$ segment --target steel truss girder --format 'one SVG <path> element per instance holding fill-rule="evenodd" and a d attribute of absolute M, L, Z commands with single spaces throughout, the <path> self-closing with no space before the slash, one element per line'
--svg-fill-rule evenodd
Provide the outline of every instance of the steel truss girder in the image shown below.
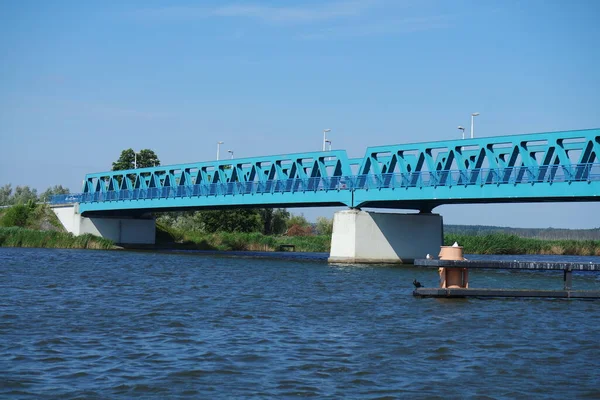
<path fill-rule="evenodd" d="M 458 202 L 543 201 L 550 198 L 559 201 L 594 200 L 600 195 L 600 129 L 594 129 L 409 144 L 369 147 L 362 159 L 349 159 L 345 151 L 315 152 L 184 164 L 120 171 L 86 174 L 82 195 L 69 195 L 80 203 L 80 212 L 99 212 L 111 210 L 153 210 L 185 208 L 218 208 L 242 206 L 280 206 L 343 205 L 350 207 L 376 207 L 383 204 L 408 205 L 412 208 L 426 209 L 433 205 Z M 66 201 L 57 197 L 53 201 Z"/>

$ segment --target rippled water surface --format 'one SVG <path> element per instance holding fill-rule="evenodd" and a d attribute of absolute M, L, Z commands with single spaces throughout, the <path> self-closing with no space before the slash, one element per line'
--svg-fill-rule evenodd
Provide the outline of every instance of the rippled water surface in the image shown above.
<path fill-rule="evenodd" d="M 600 301 L 480 299 L 458 300 L 419 299 L 412 296 L 412 281 L 416 278 L 427 286 L 437 286 L 436 271 L 426 268 L 371 266 L 330 266 L 323 255 L 288 256 L 284 258 L 257 258 L 245 253 L 234 257 L 202 253 L 164 253 L 0 248 L 0 398 L 285 398 L 299 396 L 331 398 L 600 398 Z M 477 272 L 471 273 L 471 287 L 561 288 L 561 272 Z M 600 289 L 598 274 L 582 273 L 574 275 L 575 289 Z M 600 263 L 599 257 L 583 259 Z"/>

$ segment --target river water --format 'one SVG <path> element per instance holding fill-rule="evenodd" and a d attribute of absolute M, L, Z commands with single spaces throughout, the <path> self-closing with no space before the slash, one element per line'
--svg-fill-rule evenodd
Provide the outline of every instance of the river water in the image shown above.
<path fill-rule="evenodd" d="M 0 398 L 16 399 L 175 398 L 284 398 L 312 396 L 319 398 L 600 398 L 600 301 L 521 299 L 421 299 L 412 297 L 413 278 L 430 287 L 437 285 L 436 270 L 409 266 L 328 266 L 325 254 L 290 254 L 259 257 L 251 253 L 229 255 L 193 252 L 172 253 L 0 248 Z M 519 272 L 477 271 L 470 274 L 471 287 L 562 288 L 562 272 Z M 574 273 L 574 289 L 600 289 L 600 277 L 594 273 Z M 558 257 L 562 260 L 600 262 L 599 257 Z"/>

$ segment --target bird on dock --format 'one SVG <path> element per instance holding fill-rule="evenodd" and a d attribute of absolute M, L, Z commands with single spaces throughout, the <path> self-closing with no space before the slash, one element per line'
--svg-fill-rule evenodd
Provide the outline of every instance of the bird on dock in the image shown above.
<path fill-rule="evenodd" d="M 422 287 L 422 284 L 418 281 L 415 279 L 414 278 L 413 285 L 416 287 L 414 288 L 418 288 Z"/>

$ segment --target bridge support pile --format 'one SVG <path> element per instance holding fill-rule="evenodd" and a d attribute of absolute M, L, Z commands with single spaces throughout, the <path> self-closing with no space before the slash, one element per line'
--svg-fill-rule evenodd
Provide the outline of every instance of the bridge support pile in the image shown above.
<path fill-rule="evenodd" d="M 424 258 L 426 254 L 437 254 L 443 242 L 443 221 L 441 216 L 437 214 L 401 214 L 368 212 L 352 209 L 335 213 L 330 256 L 328 261 L 334 263 L 412 263 L 415 259 Z"/>
<path fill-rule="evenodd" d="M 95 217 L 89 218 L 81 216 L 78 211 L 78 204 L 64 206 L 56 206 L 52 208 L 54 212 L 67 231 L 77 236 L 89 233 L 98 236 L 111 240 L 117 244 L 155 244 L 155 221 L 153 218 L 147 219 Z"/>

